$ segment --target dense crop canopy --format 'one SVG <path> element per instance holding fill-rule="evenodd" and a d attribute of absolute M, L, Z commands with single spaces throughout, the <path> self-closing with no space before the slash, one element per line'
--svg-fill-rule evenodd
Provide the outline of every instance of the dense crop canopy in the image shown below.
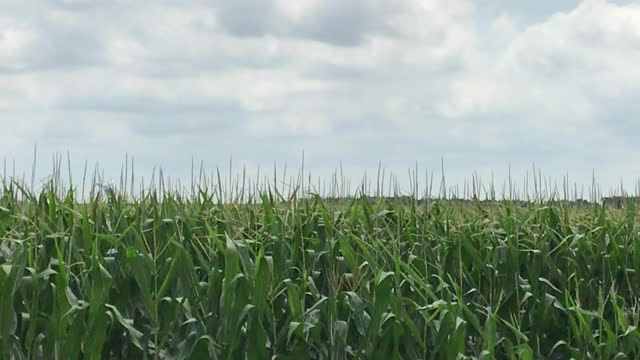
<path fill-rule="evenodd" d="M 53 188 L 36 195 L 25 194 L 14 184 L 6 187 L 0 201 L 0 358 L 100 359 L 109 358 L 341 359 L 359 358 L 448 359 L 471 358 L 492 359 L 636 358 L 640 355 L 639 311 L 640 281 L 640 242 L 635 207 L 630 203 L 626 210 L 607 210 L 598 205 L 579 207 L 559 202 L 542 203 L 413 201 L 403 203 L 390 199 L 323 200 L 318 197 L 277 201 L 267 192 L 256 202 L 220 205 L 206 192 L 191 200 L 165 192 L 161 201 L 153 191 L 132 201 L 114 191 L 96 195 L 87 203 L 76 202 L 72 193 L 57 197 Z"/>

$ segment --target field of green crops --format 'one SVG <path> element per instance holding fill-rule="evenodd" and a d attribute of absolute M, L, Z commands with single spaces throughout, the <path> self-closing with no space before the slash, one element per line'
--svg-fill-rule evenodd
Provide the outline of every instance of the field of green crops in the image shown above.
<path fill-rule="evenodd" d="M 5 359 L 563 359 L 632 359 L 640 357 L 640 238 L 636 208 L 630 201 L 624 210 L 606 209 L 599 205 L 573 206 L 568 202 L 422 201 L 358 197 L 335 201 L 314 196 L 286 199 L 269 190 L 243 203 L 219 203 L 207 190 L 189 198 L 166 190 L 144 192 L 134 198 L 117 191 L 92 192 L 90 201 L 79 202 L 73 191 L 60 193 L 53 185 L 37 193 L 28 192 L 17 181 L 6 184 L 0 198 L 0 358 Z"/>

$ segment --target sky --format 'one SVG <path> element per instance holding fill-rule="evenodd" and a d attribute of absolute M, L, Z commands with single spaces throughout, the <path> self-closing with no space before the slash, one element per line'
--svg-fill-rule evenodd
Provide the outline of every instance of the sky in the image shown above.
<path fill-rule="evenodd" d="M 315 176 L 328 177 L 341 163 L 345 173 L 356 178 L 380 165 L 403 176 L 414 166 L 439 174 L 443 162 L 448 184 L 461 183 L 475 172 L 484 177 L 505 178 L 509 168 L 518 180 L 534 167 L 558 181 L 568 175 L 571 182 L 591 184 L 593 173 L 604 188 L 623 183 L 630 188 L 640 176 L 639 158 L 640 108 L 636 103 L 640 93 L 640 3 L 632 1 L 578 0 L 515 1 L 511 0 L 191 0 L 122 1 L 118 0 L 0 1 L 0 155 L 18 174 L 30 172 L 35 146 L 39 179 L 50 173 L 53 153 L 69 154 L 75 175 L 85 162 L 100 165 L 107 177 L 117 178 L 126 155 L 135 157 L 136 172 L 142 176 L 159 167 L 175 177 L 190 177 L 192 160 L 210 169 L 228 167 L 229 160 L 248 169 L 299 166 L 304 152 L 305 169 Z"/>

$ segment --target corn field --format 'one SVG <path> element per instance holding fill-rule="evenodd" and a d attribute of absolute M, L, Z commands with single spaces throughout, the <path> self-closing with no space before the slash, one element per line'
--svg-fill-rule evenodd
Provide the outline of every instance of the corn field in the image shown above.
<path fill-rule="evenodd" d="M 35 193 L 18 181 L 5 181 L 0 199 L 0 359 L 534 359 L 632 359 L 640 357 L 640 273 L 640 237 L 635 201 L 628 201 L 623 209 L 612 209 L 595 202 L 580 207 L 574 202 L 554 199 L 523 201 L 473 199 L 466 201 L 360 196 L 330 199 L 315 194 L 283 196 L 273 189 L 256 192 L 242 202 L 221 202 L 217 192 L 203 187 L 190 196 L 162 188 L 145 191 L 134 197 L 126 192 L 96 187 L 80 201 L 75 187 L 62 191 L 53 181 Z"/>

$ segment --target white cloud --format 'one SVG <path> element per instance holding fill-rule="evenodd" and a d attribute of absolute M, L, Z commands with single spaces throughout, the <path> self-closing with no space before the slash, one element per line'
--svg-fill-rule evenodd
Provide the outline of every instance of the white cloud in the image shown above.
<path fill-rule="evenodd" d="M 518 116 L 529 123 L 525 127 L 543 124 L 542 128 L 552 133 L 559 131 L 563 137 L 577 125 L 594 121 L 594 126 L 606 126 L 601 121 L 603 116 L 615 110 L 611 106 L 611 100 L 636 96 L 640 88 L 640 79 L 633 69 L 640 59 L 640 48 L 632 45 L 640 40 L 640 21 L 635 21 L 640 15 L 640 6 L 618 6 L 602 1 L 586 1 L 571 12 L 557 14 L 544 23 L 534 24 L 515 34 L 511 28 L 507 30 L 512 36 L 505 51 L 484 57 L 453 83 L 450 101 L 443 106 L 443 114 L 451 116 L 472 116 L 476 114 L 508 114 Z"/>
<path fill-rule="evenodd" d="M 0 136 L 0 151 L 5 154 L 26 153 L 36 141 L 42 152 L 69 149 L 78 153 L 95 155 L 100 162 L 120 162 L 123 152 L 142 152 L 146 162 L 157 164 L 166 156 L 173 170 L 192 157 L 211 157 L 213 162 L 239 151 L 249 163 L 269 162 L 296 155 L 302 147 L 320 164 L 341 160 L 375 164 L 379 159 L 398 167 L 411 166 L 416 159 L 427 159 L 425 166 L 438 167 L 432 160 L 444 155 L 465 171 L 480 167 L 505 167 L 508 160 L 528 168 L 532 160 L 555 169 L 584 174 L 601 165 L 608 173 L 637 176 L 619 163 L 604 165 L 598 162 L 610 157 L 630 159 L 639 154 L 632 135 L 640 131 L 634 99 L 640 94 L 640 73 L 634 70 L 640 60 L 640 5 L 589 0 L 573 6 L 545 3 L 543 12 L 532 7 L 516 12 L 510 7 L 488 13 L 482 4 L 466 0 L 328 1 L 235 1 L 201 0 L 187 3 L 167 0 L 154 2 L 30 1 L 0 5 L 0 123 L 5 129 Z M 100 150 L 109 148 L 109 141 L 118 143 L 115 156 Z M 207 141 L 234 148 L 221 150 Z M 615 144 L 599 150 L 591 144 Z M 172 144 L 170 157 L 162 140 Z"/>

